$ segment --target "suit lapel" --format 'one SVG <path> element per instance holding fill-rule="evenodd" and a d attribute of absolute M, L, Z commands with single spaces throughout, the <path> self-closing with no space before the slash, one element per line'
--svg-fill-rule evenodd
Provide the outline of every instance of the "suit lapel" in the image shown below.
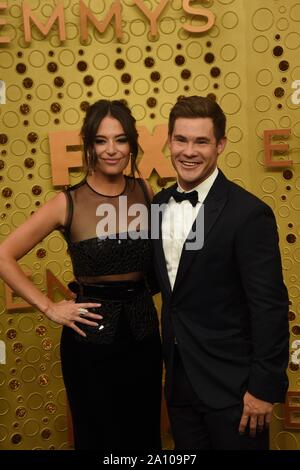
<path fill-rule="evenodd" d="M 168 274 L 167 269 L 165 256 L 163 248 L 162 231 L 162 222 L 163 212 L 159 214 L 159 219 L 157 214 L 154 223 L 158 224 L 158 237 L 156 236 L 152 239 L 155 247 L 156 260 L 162 280 L 168 291 L 169 295 L 171 295 L 172 291 Z M 162 210 L 163 205 L 167 203 L 169 199 L 172 188 L 176 185 L 172 185 L 171 187 L 165 190 L 162 190 L 157 199 L 153 203 L 159 205 L 160 210 Z M 157 225 L 156 225 L 155 230 L 155 234 L 157 229 Z"/>
<path fill-rule="evenodd" d="M 184 278 L 191 264 L 195 257 L 205 244 L 208 235 L 221 213 L 227 201 L 227 190 L 228 192 L 227 180 L 221 171 L 219 169 L 219 173 L 203 204 L 200 209 L 192 227 L 190 234 L 184 244 L 181 255 L 173 291 L 178 288 L 181 282 Z M 192 238 L 191 233 L 195 234 L 197 228 L 197 236 L 202 237 L 202 243 L 200 243 L 200 248 L 192 249 L 192 244 L 188 249 L 188 244 Z"/>

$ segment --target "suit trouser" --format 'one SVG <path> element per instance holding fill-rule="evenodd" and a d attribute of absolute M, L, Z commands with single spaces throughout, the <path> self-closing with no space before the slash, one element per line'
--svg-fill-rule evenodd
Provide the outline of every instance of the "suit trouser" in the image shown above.
<path fill-rule="evenodd" d="M 269 431 L 266 429 L 261 432 L 256 434 L 256 437 L 250 437 L 248 428 L 244 434 L 240 435 L 238 430 L 243 408 L 243 403 L 223 409 L 211 409 L 202 403 L 194 391 L 184 369 L 177 346 L 175 346 L 172 389 L 167 404 L 172 433 L 175 444 L 175 450 L 245 450 L 267 450 L 269 447 Z"/>

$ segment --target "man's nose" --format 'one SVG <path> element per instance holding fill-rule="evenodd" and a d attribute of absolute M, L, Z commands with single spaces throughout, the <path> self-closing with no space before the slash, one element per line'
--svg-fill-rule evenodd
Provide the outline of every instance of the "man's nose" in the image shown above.
<path fill-rule="evenodd" d="M 184 154 L 187 156 L 193 156 L 195 153 L 195 148 L 193 142 L 188 142 L 187 141 L 186 146 L 184 150 Z"/>

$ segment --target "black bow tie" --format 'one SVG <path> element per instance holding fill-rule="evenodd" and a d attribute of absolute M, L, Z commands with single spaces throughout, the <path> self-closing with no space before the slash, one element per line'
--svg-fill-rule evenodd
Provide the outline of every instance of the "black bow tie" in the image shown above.
<path fill-rule="evenodd" d="M 172 191 L 171 195 L 177 203 L 181 203 L 182 201 L 187 200 L 191 203 L 193 207 L 195 207 L 198 201 L 198 193 L 196 190 L 189 192 L 178 192 L 176 186 Z"/>

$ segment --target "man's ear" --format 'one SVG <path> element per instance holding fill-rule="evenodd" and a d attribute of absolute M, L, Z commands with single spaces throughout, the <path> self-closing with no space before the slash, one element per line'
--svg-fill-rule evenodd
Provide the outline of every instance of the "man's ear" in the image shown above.
<path fill-rule="evenodd" d="M 226 146 L 227 142 L 227 137 L 222 137 L 224 138 L 221 138 L 217 145 L 217 150 L 219 156 L 224 150 Z"/>

